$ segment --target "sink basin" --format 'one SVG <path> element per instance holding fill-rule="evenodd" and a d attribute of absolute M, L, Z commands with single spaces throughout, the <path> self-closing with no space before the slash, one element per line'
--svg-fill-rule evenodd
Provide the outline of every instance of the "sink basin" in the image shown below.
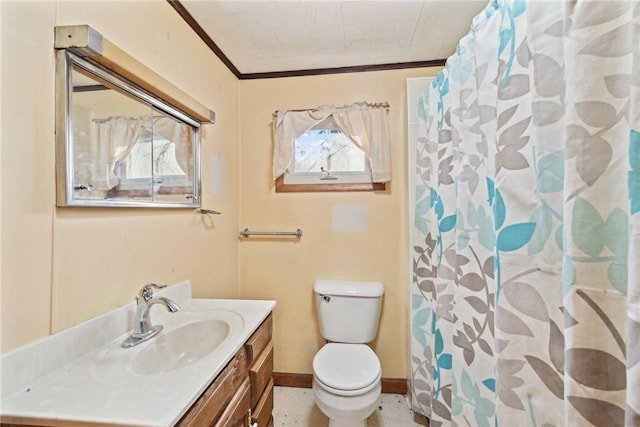
<path fill-rule="evenodd" d="M 184 367 L 199 360 L 213 351 L 228 337 L 231 328 L 227 321 L 219 319 L 207 319 L 186 324 L 170 331 L 163 331 L 133 359 L 131 368 L 134 373 L 141 375 L 155 375 Z"/>
<path fill-rule="evenodd" d="M 160 333 L 149 340 L 131 348 L 121 347 L 122 336 L 115 340 L 108 346 L 90 356 L 90 367 L 93 378 L 105 384 L 121 384 L 125 377 L 135 382 L 140 380 L 139 376 L 146 376 L 149 381 L 159 381 L 163 378 L 178 378 L 187 375 L 199 375 L 203 367 L 198 365 L 208 366 L 224 359 L 231 353 L 236 351 L 237 339 L 245 327 L 245 314 L 236 310 L 232 306 L 228 309 L 220 307 L 221 304 L 232 305 L 234 301 L 216 300 L 216 306 L 206 300 L 195 300 L 188 305 L 183 305 L 180 311 L 170 314 L 159 311 L 160 316 L 156 318 L 156 324 L 164 327 Z"/>

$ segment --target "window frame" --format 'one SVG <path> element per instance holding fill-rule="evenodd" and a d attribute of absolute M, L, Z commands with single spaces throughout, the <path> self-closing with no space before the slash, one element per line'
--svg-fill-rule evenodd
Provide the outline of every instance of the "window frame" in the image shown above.
<path fill-rule="evenodd" d="M 325 180 L 328 182 L 322 182 L 322 172 L 290 172 L 289 169 L 275 180 L 275 192 L 318 192 L 341 191 L 386 191 L 386 183 L 375 183 L 371 174 L 371 169 L 368 158 L 365 153 L 365 171 L 329 171 L 330 175 L 336 177 L 338 182 L 331 180 Z M 324 129 L 338 129 L 343 136 L 352 144 L 357 148 L 360 149 L 351 139 L 348 135 L 344 134 L 331 115 L 330 115 L 311 129 L 315 129 L 324 124 L 333 124 L 333 126 Z M 353 182 L 353 177 L 362 178 Z M 292 159 L 292 163 L 295 162 L 295 153 Z M 286 182 L 292 180 L 299 181 L 297 182 Z M 307 180 L 312 182 L 299 182 Z M 342 177 L 343 181 L 339 181 Z"/>

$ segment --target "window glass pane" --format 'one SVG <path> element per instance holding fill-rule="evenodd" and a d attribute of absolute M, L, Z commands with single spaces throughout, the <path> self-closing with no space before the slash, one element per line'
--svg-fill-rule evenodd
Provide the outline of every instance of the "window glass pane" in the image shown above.
<path fill-rule="evenodd" d="M 319 173 L 323 170 L 331 172 L 363 172 L 367 170 L 364 152 L 358 147 L 346 136 L 342 132 L 332 119 L 328 119 L 297 138 L 294 145 L 294 158 L 293 173 L 300 173 L 314 172 Z"/>

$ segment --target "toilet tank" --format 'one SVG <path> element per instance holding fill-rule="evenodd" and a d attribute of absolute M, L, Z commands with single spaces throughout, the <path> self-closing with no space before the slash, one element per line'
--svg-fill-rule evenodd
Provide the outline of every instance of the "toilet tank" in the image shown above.
<path fill-rule="evenodd" d="M 314 293 L 321 336 L 329 341 L 345 343 L 367 343 L 373 341 L 377 333 L 384 287 L 381 282 L 363 281 L 316 280 L 314 284 Z"/>

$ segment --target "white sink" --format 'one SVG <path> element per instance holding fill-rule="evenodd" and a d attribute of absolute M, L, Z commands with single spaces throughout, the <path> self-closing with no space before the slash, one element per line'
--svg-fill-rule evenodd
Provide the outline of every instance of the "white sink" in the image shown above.
<path fill-rule="evenodd" d="M 207 319 L 184 325 L 170 331 L 162 331 L 133 359 L 131 367 L 134 373 L 142 375 L 152 375 L 159 374 L 186 366 L 202 358 L 214 350 L 228 337 L 230 330 L 230 324 L 224 320 L 216 319 Z"/>
<path fill-rule="evenodd" d="M 92 376 L 105 382 L 111 382 L 117 379 L 122 381 L 122 375 L 157 377 L 169 373 L 179 375 L 191 366 L 212 358 L 218 359 L 218 353 L 229 353 L 229 347 L 243 329 L 245 324 L 243 316 L 234 310 L 218 309 L 210 309 L 192 304 L 174 313 L 159 316 L 153 320 L 155 324 L 164 326 L 162 330 L 154 337 L 136 346 L 129 348 L 123 348 L 114 342 L 103 351 L 94 355 L 92 365 Z"/>
<path fill-rule="evenodd" d="M 30 345 L 28 349 L 15 351 L 1 358 L 3 389 L 0 411 L 0 416 L 34 419 L 82 421 L 88 424 L 113 425 L 170 426 L 175 424 L 228 363 L 275 306 L 275 301 L 194 299 L 167 294 L 182 307 L 177 313 L 168 313 L 159 305 L 151 317 L 153 323 L 165 327 L 156 337 L 131 348 L 122 348 L 121 343 L 130 332 L 136 305 L 131 304 Z M 14 391 L 5 395 L 7 373 L 29 373 L 33 370 L 36 374 L 11 385 Z M 44 369 L 31 360 L 55 361 L 62 356 L 68 356 L 66 360 L 57 362 L 56 369 Z M 81 355 L 78 351 L 79 347 L 86 348 Z"/>

